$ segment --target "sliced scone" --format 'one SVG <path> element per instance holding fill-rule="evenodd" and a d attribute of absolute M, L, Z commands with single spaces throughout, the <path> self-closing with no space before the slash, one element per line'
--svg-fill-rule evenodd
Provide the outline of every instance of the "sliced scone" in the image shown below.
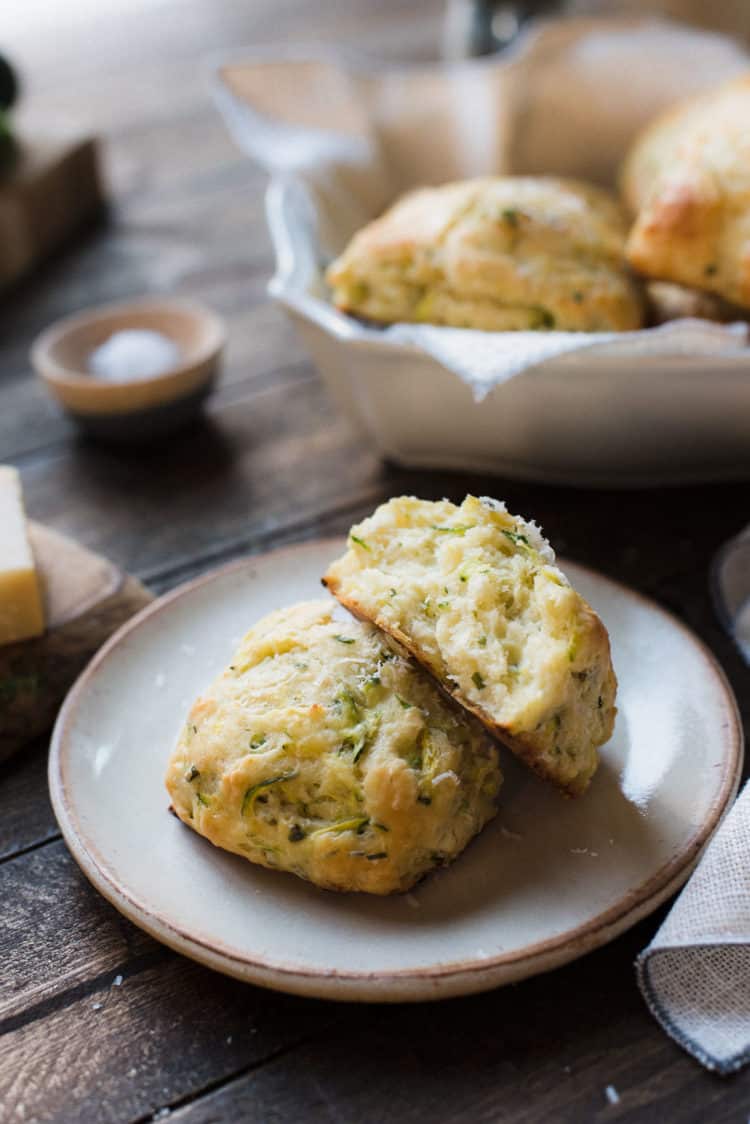
<path fill-rule="evenodd" d="M 496 748 L 480 724 L 444 698 L 429 676 L 391 648 L 378 630 L 347 617 L 344 622 L 333 620 L 334 602 L 316 600 L 271 613 L 248 632 L 227 669 L 194 704 L 169 763 L 166 782 L 177 816 L 214 844 L 265 866 L 290 871 L 325 888 L 385 894 L 408 889 L 430 869 L 453 860 L 495 812 L 495 798 L 501 781 Z"/>
<path fill-rule="evenodd" d="M 357 617 L 369 620 L 395 638 L 435 676 L 439 683 L 533 769 L 572 795 L 584 791 L 598 764 L 597 748 L 609 739 L 614 725 L 616 684 L 607 632 L 599 618 L 554 563 L 554 553 L 535 525 L 508 513 L 502 503 L 468 496 L 460 507 L 447 501 L 429 502 L 410 497 L 393 498 L 350 532 L 348 551 L 330 567 L 322 581 Z"/>

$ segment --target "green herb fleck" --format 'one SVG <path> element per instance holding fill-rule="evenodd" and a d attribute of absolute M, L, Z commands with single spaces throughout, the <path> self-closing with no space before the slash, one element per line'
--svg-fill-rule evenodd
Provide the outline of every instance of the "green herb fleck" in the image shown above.
<path fill-rule="evenodd" d="M 413 704 L 410 703 L 398 695 L 395 696 L 403 709 L 411 709 Z"/>
<path fill-rule="evenodd" d="M 397 596 L 397 591 L 396 589 L 391 587 L 389 591 L 389 595 L 391 598 Z"/>
<path fill-rule="evenodd" d="M 510 208 L 502 209 L 501 216 L 504 222 L 505 222 L 514 229 L 518 229 L 519 223 L 519 213 L 516 209 Z"/>
<path fill-rule="evenodd" d="M 478 639 L 478 646 L 482 648 L 486 648 L 487 644 L 487 638 L 485 634 Z"/>
<path fill-rule="evenodd" d="M 200 792 L 196 792 L 196 796 L 198 800 L 203 806 L 208 807 L 210 804 L 210 800 Z"/>
<path fill-rule="evenodd" d="M 355 543 L 367 551 L 371 551 L 370 547 L 365 541 L 354 534 L 350 533 L 350 539 Z"/>
<path fill-rule="evenodd" d="M 334 636 L 334 639 L 343 644 L 350 645 L 356 642 L 355 638 L 346 637 L 342 635 L 338 634 Z"/>
<path fill-rule="evenodd" d="M 532 308 L 534 316 L 533 320 L 530 326 L 532 330 L 546 330 L 553 329 L 556 323 L 555 316 L 547 309 L 541 306 Z"/>
<path fill-rule="evenodd" d="M 267 739 L 265 734 L 261 734 L 253 737 L 250 742 L 250 748 L 255 749 L 259 748 L 265 744 Z"/>
<path fill-rule="evenodd" d="M 446 534 L 455 534 L 461 536 L 463 536 L 467 530 L 472 529 L 473 525 L 458 525 L 454 527 L 431 525 L 431 529 L 439 533 Z"/>
<path fill-rule="evenodd" d="M 248 788 L 244 796 L 241 810 L 241 814 L 244 815 L 251 811 L 257 798 L 269 788 L 277 783 L 295 778 L 299 775 L 298 770 L 294 770 L 264 780 Z"/>
<path fill-rule="evenodd" d="M 185 779 L 190 782 L 200 777 L 200 772 L 194 764 L 191 764 L 190 768 L 186 771 L 185 775 Z"/>
<path fill-rule="evenodd" d="M 518 532 L 503 529 L 502 534 L 516 546 L 522 544 L 528 547 L 530 545 L 528 538 L 524 535 Z"/>
<path fill-rule="evenodd" d="M 369 817 L 360 817 L 328 824 L 311 832 L 311 836 L 315 836 L 328 833 L 335 834 L 340 834 L 347 831 L 352 831 L 362 835 L 369 823 Z"/>
<path fill-rule="evenodd" d="M 486 684 L 482 676 L 479 671 L 475 671 L 472 675 L 472 680 L 475 685 L 477 689 L 481 690 L 485 688 Z"/>

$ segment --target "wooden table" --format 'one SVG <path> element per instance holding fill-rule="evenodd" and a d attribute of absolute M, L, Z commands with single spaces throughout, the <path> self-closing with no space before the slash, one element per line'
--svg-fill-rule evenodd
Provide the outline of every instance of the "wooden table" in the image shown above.
<path fill-rule="evenodd" d="M 298 0 L 193 0 L 95 5 L 6 5 L 4 46 L 28 72 L 27 122 L 64 114 L 104 133 L 114 204 L 110 222 L 49 266 L 0 308 L 0 459 L 21 467 L 30 514 L 96 548 L 161 591 L 226 559 L 345 529 L 383 498 L 403 491 L 460 499 L 467 490 L 504 497 L 511 508 L 537 518 L 561 551 L 643 591 L 677 613 L 711 645 L 732 679 L 747 721 L 750 675 L 717 623 L 708 595 L 707 572 L 712 553 L 750 517 L 747 486 L 693 487 L 677 491 L 611 493 L 546 487 L 459 474 L 421 473 L 384 466 L 334 411 L 297 339 L 264 290 L 272 263 L 263 217 L 263 177 L 231 146 L 196 74 L 195 61 L 209 48 L 261 40 L 341 40 L 394 56 L 428 57 L 437 51 L 442 5 L 436 0 L 305 4 Z M 547 1121 L 622 1120 L 744 1124 L 750 1104 L 750 1072 L 725 1080 L 710 1076 L 666 1038 L 649 1016 L 636 988 L 632 960 L 651 936 L 663 911 L 609 946 L 562 970 L 486 995 L 425 1006 L 350 1006 L 285 997 L 219 976 L 163 948 L 129 924 L 88 886 L 62 844 L 45 789 L 46 743 L 39 743 L 5 766 L 0 784 L 0 1121 L 141 1122 L 160 1114 L 185 1124 L 216 1122 Z M 226 374 L 203 422 L 159 450 L 131 452 L 79 440 L 28 371 L 27 351 L 36 332 L 55 317 L 93 302 L 148 290 L 175 292 L 204 299 L 226 316 L 231 331 Z M 617 1088 L 619 1104 L 607 1103 L 605 1086 Z"/>

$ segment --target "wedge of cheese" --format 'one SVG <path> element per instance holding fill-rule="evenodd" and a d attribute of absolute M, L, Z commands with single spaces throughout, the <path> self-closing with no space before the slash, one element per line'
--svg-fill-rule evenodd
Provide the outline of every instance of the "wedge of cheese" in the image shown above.
<path fill-rule="evenodd" d="M 40 635 L 44 632 L 44 615 L 40 583 L 28 538 L 19 475 L 15 468 L 0 465 L 0 646 Z"/>

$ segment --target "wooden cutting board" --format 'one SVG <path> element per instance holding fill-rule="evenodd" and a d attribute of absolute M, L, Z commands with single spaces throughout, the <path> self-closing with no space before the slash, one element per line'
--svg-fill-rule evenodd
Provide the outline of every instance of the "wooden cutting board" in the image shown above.
<path fill-rule="evenodd" d="M 50 728 L 67 691 L 90 658 L 108 636 L 152 599 L 152 595 L 141 583 L 121 571 L 109 561 L 56 532 L 32 522 L 29 526 L 29 535 L 43 586 L 47 626 L 45 634 L 38 638 L 0 647 L 0 762 L 19 750 L 26 742 Z"/>

